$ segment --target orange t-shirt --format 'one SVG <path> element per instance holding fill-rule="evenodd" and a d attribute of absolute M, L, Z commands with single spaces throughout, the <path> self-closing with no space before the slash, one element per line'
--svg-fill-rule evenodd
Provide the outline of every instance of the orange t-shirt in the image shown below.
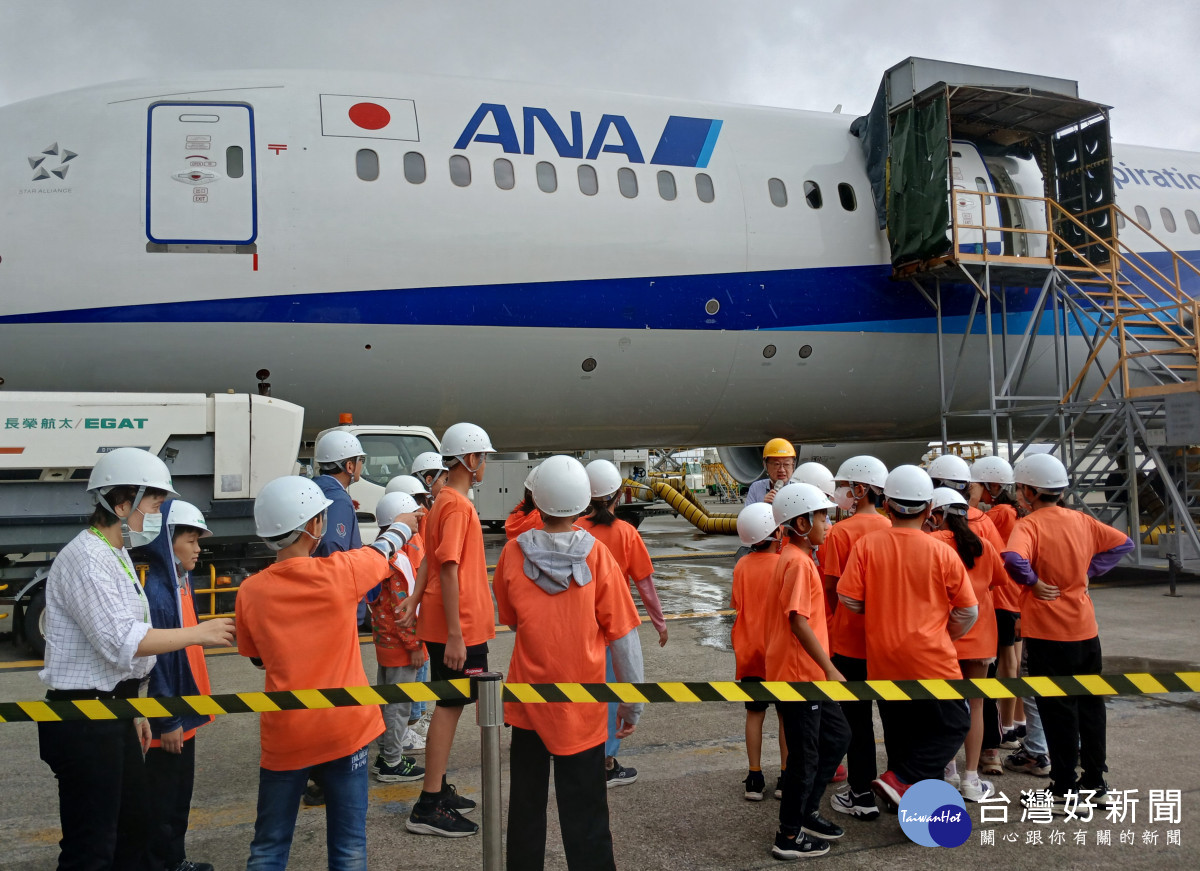
<path fill-rule="evenodd" d="M 653 565 L 646 546 L 636 529 L 629 523 L 618 518 L 610 526 L 598 525 L 588 518 L 582 518 L 576 522 L 575 526 L 588 532 L 606 546 L 615 559 L 625 579 L 629 581 L 639 581 L 653 574 Z"/>
<path fill-rule="evenodd" d="M 893 528 L 868 534 L 854 545 L 837 587 L 838 594 L 863 602 L 867 645 L 868 679 L 898 679 L 961 678 L 956 651 L 946 628 L 951 608 L 978 605 L 964 567 L 955 550 L 917 529 Z"/>
<path fill-rule="evenodd" d="M 826 673 L 809 655 L 793 632 L 790 623 L 790 614 L 796 613 L 806 618 L 816 638 L 827 652 L 829 645 L 822 580 L 816 564 L 801 548 L 789 543 L 782 549 L 766 593 L 766 635 L 765 678 L 770 681 L 809 681 L 826 679 Z"/>
<path fill-rule="evenodd" d="M 540 512 L 535 508 L 526 513 L 515 511 L 509 514 L 505 522 L 505 531 L 507 540 L 512 540 L 529 529 L 542 529 L 544 524 Z"/>
<path fill-rule="evenodd" d="M 605 679 L 605 651 L 608 644 L 637 629 L 641 622 L 627 585 L 614 559 L 603 546 L 595 542 L 586 560 L 593 579 L 583 587 L 571 580 L 566 590 L 551 596 L 524 574 L 524 554 L 517 541 L 509 541 L 501 552 L 494 575 L 494 588 L 501 622 L 515 628 L 514 644 L 507 677 L 512 682 L 545 683 L 566 682 L 603 683 Z M 603 744 L 607 736 L 607 706 L 603 703 L 505 703 L 505 719 L 509 725 L 536 731 L 552 755 L 565 757 Z"/>
<path fill-rule="evenodd" d="M 997 655 L 998 632 L 995 616 L 993 594 L 995 590 L 1011 584 L 998 553 L 988 540 L 982 540 L 983 554 L 975 559 L 973 567 L 966 570 L 978 603 L 978 616 L 975 623 L 965 636 L 953 642 L 959 660 L 989 659 Z M 931 533 L 934 538 L 944 542 L 957 554 L 953 533 L 944 529 Z"/>
<path fill-rule="evenodd" d="M 769 550 L 749 552 L 736 563 L 733 576 L 731 607 L 737 612 L 731 634 L 736 660 L 736 680 L 742 680 L 748 677 L 766 678 L 766 622 L 769 618 L 767 595 L 780 554 Z"/>
<path fill-rule="evenodd" d="M 443 603 L 440 573 L 443 564 L 454 563 L 458 565 L 459 618 L 464 644 L 469 647 L 487 642 L 495 637 L 494 605 L 489 588 L 481 524 L 471 500 L 447 485 L 440 492 L 429 515 L 425 534 L 426 585 L 418 615 L 417 634 L 423 641 L 445 644 L 448 638 L 448 629 Z"/>
<path fill-rule="evenodd" d="M 984 541 L 991 544 L 997 554 L 1003 552 L 1008 535 L 1000 533 L 991 512 L 985 513 L 976 508 L 968 508 L 967 520 L 969 528 Z M 994 607 L 1018 613 L 1020 591 L 1017 584 L 1010 579 L 1005 571 L 1005 582 L 995 587 L 992 591 Z"/>
<path fill-rule="evenodd" d="M 1015 506 L 1006 503 L 994 505 L 987 510 L 986 515 L 992 522 L 1002 540 L 1007 541 L 1017 520 L 1017 512 Z"/>
<path fill-rule="evenodd" d="M 1021 633 L 1023 637 L 1056 641 L 1078 641 L 1090 639 L 1099 635 L 1094 610 L 1089 593 L 1088 568 L 1093 557 L 1123 544 L 1128 536 L 1084 513 L 1059 506 L 1039 508 L 1017 521 L 1005 550 L 1026 559 L 1039 579 L 1060 588 L 1060 596 L 1057 600 L 1043 601 L 1029 593 L 1021 597 Z"/>
<path fill-rule="evenodd" d="M 199 695 L 211 695 L 211 687 L 203 648 L 199 645 L 190 645 L 184 649 Z M 180 590 L 181 616 L 181 628 L 188 628 L 198 625 L 190 580 Z M 195 736 L 199 726 L 183 731 L 182 740 L 189 740 Z M 151 747 L 160 747 L 162 741 L 158 738 L 152 738 Z M 212 722 L 214 717 L 210 715 L 202 726 Z"/>
<path fill-rule="evenodd" d="M 266 670 L 265 691 L 367 686 L 357 634 L 357 603 L 391 571 L 385 558 L 373 548 L 362 548 L 317 558 L 293 558 L 272 564 L 242 583 L 235 602 L 238 652 L 243 656 L 261 658 Z M 344 757 L 366 746 L 383 732 L 383 720 L 378 706 L 266 712 L 260 714 L 261 767 L 278 771 L 294 770 Z"/>
<path fill-rule="evenodd" d="M 822 547 L 824 562 L 823 571 L 825 575 L 840 578 L 852 547 L 861 538 L 871 532 L 892 527 L 890 521 L 872 508 L 865 511 L 859 511 L 833 525 Z M 831 652 L 857 659 L 866 659 L 865 626 L 863 616 L 838 605 L 836 595 L 826 596 L 834 610 L 829 625 Z"/>

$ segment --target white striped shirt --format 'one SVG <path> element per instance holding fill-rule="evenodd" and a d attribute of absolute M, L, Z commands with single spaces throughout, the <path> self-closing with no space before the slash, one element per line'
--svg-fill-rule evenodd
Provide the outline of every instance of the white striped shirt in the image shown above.
<path fill-rule="evenodd" d="M 46 586 L 46 646 L 44 667 L 38 677 L 52 689 L 93 689 L 112 691 L 121 680 L 146 678 L 155 664 L 155 656 L 135 656 L 136 650 L 151 626 L 145 593 L 136 581 L 131 557 L 124 548 L 114 548 L 91 531 L 85 529 L 64 546 L 52 564 Z"/>

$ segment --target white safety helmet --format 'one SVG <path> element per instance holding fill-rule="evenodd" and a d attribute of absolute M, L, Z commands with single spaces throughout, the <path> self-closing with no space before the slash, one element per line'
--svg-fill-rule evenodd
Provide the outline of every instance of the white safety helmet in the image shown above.
<path fill-rule="evenodd" d="M 1068 487 L 1070 482 L 1066 468 L 1060 460 L 1048 453 L 1039 453 L 1022 457 L 1014 466 L 1013 475 L 1014 483 L 1030 486 L 1041 492 L 1052 494 L 1060 493 Z"/>
<path fill-rule="evenodd" d="M 382 529 L 392 524 L 397 516 L 403 514 L 414 513 L 418 511 L 418 505 L 410 494 L 399 491 L 393 491 L 382 496 L 376 506 L 376 518 L 378 526 Z"/>
<path fill-rule="evenodd" d="M 794 482 L 779 490 L 772 504 L 773 518 L 776 526 L 784 525 L 797 517 L 809 515 L 817 511 L 830 509 L 836 506 L 825 493 L 813 484 Z"/>
<path fill-rule="evenodd" d="M 196 529 L 200 534 L 200 538 L 207 538 L 212 534 L 201 511 L 195 505 L 177 498 L 170 503 L 167 516 L 164 521 L 169 528 L 186 527 Z"/>
<path fill-rule="evenodd" d="M 975 483 L 1010 485 L 1014 484 L 1013 468 L 1007 461 L 1000 457 L 992 455 L 983 457 L 976 461 L 970 468 L 971 481 Z"/>
<path fill-rule="evenodd" d="M 778 524 L 775 520 L 773 506 L 763 502 L 758 502 L 744 507 L 738 515 L 737 520 L 737 530 L 739 539 L 742 545 L 749 547 L 762 542 L 771 537 L 778 528 Z"/>
<path fill-rule="evenodd" d="M 358 438 L 352 434 L 343 430 L 331 430 L 319 437 L 314 449 L 314 459 L 319 465 L 340 464 L 347 460 L 355 459 L 365 456 L 365 452 Z"/>
<path fill-rule="evenodd" d="M 254 515 L 257 534 L 274 550 L 280 550 L 294 543 L 307 523 L 313 518 L 323 514 L 332 503 L 312 480 L 301 476 L 286 476 L 269 481 L 261 490 L 254 504 Z"/>
<path fill-rule="evenodd" d="M 411 475 L 418 476 L 431 472 L 443 472 L 447 470 L 440 453 L 432 451 L 427 451 L 418 455 L 414 460 L 411 467 Z"/>
<path fill-rule="evenodd" d="M 450 426 L 443 435 L 441 441 L 440 453 L 442 458 L 460 458 L 471 453 L 496 453 L 486 432 L 480 427 L 471 423 L 461 422 Z"/>
<path fill-rule="evenodd" d="M 127 486 L 138 488 L 131 505 L 137 507 L 148 489 L 161 490 L 172 496 L 177 496 L 168 468 L 160 458 L 142 449 L 127 447 L 121 447 L 103 454 L 97 461 L 90 474 L 87 489 L 92 495 L 95 502 L 111 513 L 116 513 L 105 497 L 114 487 Z"/>
<path fill-rule="evenodd" d="M 529 472 L 524 483 L 524 488 L 532 493 L 533 487 L 537 477 L 539 466 L 535 465 Z"/>
<path fill-rule="evenodd" d="M 860 455 L 845 460 L 839 467 L 834 480 L 865 484 L 881 489 L 885 484 L 888 472 L 886 465 L 877 458 L 867 455 Z"/>
<path fill-rule="evenodd" d="M 933 498 L 934 485 L 928 473 L 916 466 L 907 464 L 896 467 L 889 473 L 884 486 L 884 494 L 888 499 L 891 507 L 897 514 L 918 514 L 924 511 Z M 907 505 L 898 504 L 896 500 L 915 504 Z"/>
<path fill-rule="evenodd" d="M 965 489 L 971 480 L 970 466 L 961 457 L 951 454 L 943 454 L 933 460 L 928 469 L 928 474 L 931 479 L 943 482 L 950 482 L 963 485 L 952 489 Z"/>
<path fill-rule="evenodd" d="M 965 516 L 968 510 L 968 502 L 958 491 L 944 487 L 934 488 L 931 504 L 932 510 L 942 510 L 946 513 L 953 513 Z"/>
<path fill-rule="evenodd" d="M 624 479 L 619 470 L 612 462 L 604 459 L 596 459 L 587 464 L 586 469 L 590 483 L 591 498 L 607 498 L 612 496 L 621 488 Z"/>
<path fill-rule="evenodd" d="M 389 494 L 398 492 L 406 494 L 410 496 L 425 495 L 429 495 L 427 489 L 420 479 L 412 475 L 399 475 L 389 480 L 385 488 L 385 494 Z"/>
<path fill-rule="evenodd" d="M 802 464 L 795 470 L 790 480 L 791 484 L 801 483 L 813 485 L 832 500 L 836 489 L 834 476 L 828 468 L 819 462 L 810 461 Z"/>
<path fill-rule="evenodd" d="M 546 514 L 555 517 L 572 517 L 583 513 L 589 507 L 591 499 L 591 487 L 587 471 L 579 461 L 567 455 L 555 455 L 541 462 L 539 473 L 534 482 L 533 497 L 535 505 Z"/>

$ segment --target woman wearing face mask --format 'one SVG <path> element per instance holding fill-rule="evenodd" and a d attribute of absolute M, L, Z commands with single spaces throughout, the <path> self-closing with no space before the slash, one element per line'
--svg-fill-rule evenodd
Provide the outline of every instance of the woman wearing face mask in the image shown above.
<path fill-rule="evenodd" d="M 169 472 L 161 460 L 141 449 L 119 448 L 101 456 L 94 467 L 87 488 L 96 504 L 88 526 L 62 548 L 52 565 L 46 587 L 46 664 L 38 676 L 48 686 L 47 701 L 138 697 L 158 655 L 197 644 L 212 647 L 232 644 L 233 623 L 226 619 L 210 621 L 201 626 L 172 629 L 153 629 L 148 604 L 122 537 L 134 526 L 147 535 L 142 518 L 152 516 L 145 496 L 156 509 L 166 494 L 175 494 Z M 40 755 L 58 779 L 61 829 L 59 868 L 156 869 L 148 852 L 148 803 L 143 755 L 150 742 L 150 729 L 144 720 L 85 720 L 38 723 Z"/>

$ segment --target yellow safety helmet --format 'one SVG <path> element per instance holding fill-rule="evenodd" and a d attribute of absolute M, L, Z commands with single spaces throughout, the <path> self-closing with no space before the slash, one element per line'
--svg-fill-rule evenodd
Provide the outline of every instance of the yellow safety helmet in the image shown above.
<path fill-rule="evenodd" d="M 793 445 L 787 440 L 783 438 L 773 438 L 765 444 L 763 451 L 763 459 L 778 457 L 796 457 L 796 451 Z"/>

